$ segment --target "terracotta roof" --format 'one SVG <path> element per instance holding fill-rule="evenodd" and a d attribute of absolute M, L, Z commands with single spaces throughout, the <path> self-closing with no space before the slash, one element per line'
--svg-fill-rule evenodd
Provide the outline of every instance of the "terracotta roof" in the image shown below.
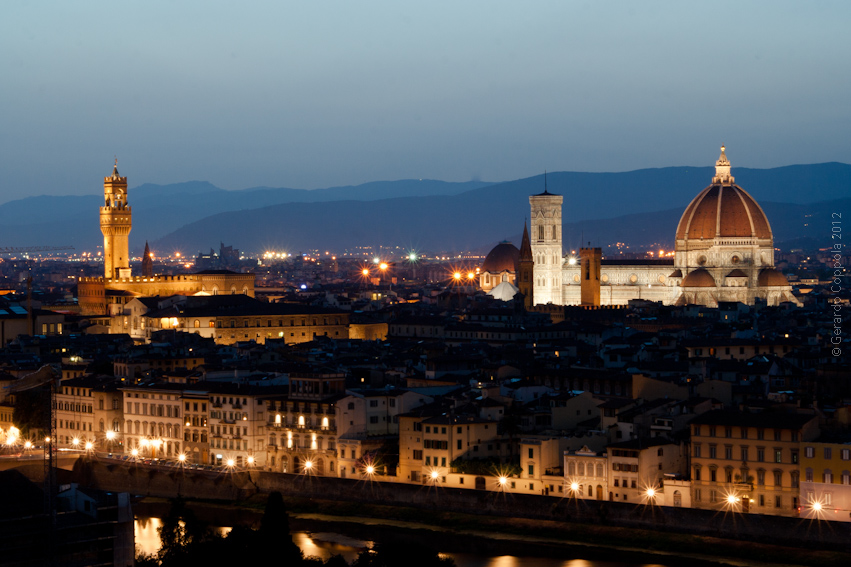
<path fill-rule="evenodd" d="M 730 272 L 726 277 L 747 277 L 747 274 L 740 269 L 737 268 Z"/>
<path fill-rule="evenodd" d="M 762 209 L 746 191 L 737 185 L 719 185 L 708 186 L 696 196 L 683 213 L 676 232 L 676 239 L 713 239 L 717 237 L 750 237 L 764 239 L 772 239 L 772 233 L 767 219 Z"/>
<path fill-rule="evenodd" d="M 788 286 L 789 283 L 786 277 L 782 274 L 774 269 L 770 268 L 765 268 L 760 273 L 758 277 L 758 286 Z"/>
<path fill-rule="evenodd" d="M 499 273 L 505 271 L 516 272 L 519 262 L 520 256 L 520 252 L 518 248 L 509 242 L 505 241 L 499 244 L 490 251 L 486 257 L 480 271 L 484 272 Z"/>
<path fill-rule="evenodd" d="M 682 280 L 681 287 L 716 287 L 716 283 L 713 277 L 706 269 L 701 268 L 691 272 Z"/>

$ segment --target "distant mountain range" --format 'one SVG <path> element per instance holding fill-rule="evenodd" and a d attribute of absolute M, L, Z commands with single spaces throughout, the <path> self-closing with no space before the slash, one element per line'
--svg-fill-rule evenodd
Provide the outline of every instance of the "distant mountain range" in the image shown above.
<path fill-rule="evenodd" d="M 147 239 L 157 251 L 180 250 L 189 255 L 218 246 L 221 241 L 247 251 L 270 249 L 295 251 L 322 248 L 338 250 L 359 245 L 396 245 L 423 250 L 465 250 L 488 247 L 505 238 L 518 243 L 523 224 L 529 213 L 528 196 L 544 191 L 544 175 L 500 183 L 403 180 L 315 190 L 257 188 L 228 192 L 203 181 L 164 185 L 143 185 L 129 189 L 129 201 L 133 208 L 134 226 L 130 236 L 132 250 L 140 251 Z M 590 241 L 598 246 L 618 241 L 637 246 L 655 243 L 672 245 L 675 227 L 685 206 L 711 180 L 714 168 L 671 167 L 619 173 L 556 172 L 546 175 L 547 190 L 564 196 L 564 233 L 566 249 Z M 823 239 L 828 232 L 830 212 L 849 211 L 848 189 L 851 185 L 851 164 L 830 163 L 766 169 L 734 168 L 735 181 L 758 200 L 768 216 L 777 242 L 804 237 Z M 54 245 L 67 244 L 90 250 L 103 243 L 97 220 L 101 196 L 30 197 L 0 205 L 0 246 Z"/>

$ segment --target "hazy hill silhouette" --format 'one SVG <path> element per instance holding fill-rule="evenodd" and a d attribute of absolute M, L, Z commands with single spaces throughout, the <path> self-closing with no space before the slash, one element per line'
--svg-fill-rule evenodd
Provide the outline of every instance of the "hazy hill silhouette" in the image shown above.
<path fill-rule="evenodd" d="M 189 182 L 169 185 L 143 185 L 129 190 L 135 225 L 130 235 L 131 249 L 140 251 L 147 239 L 164 251 L 178 250 L 192 254 L 224 242 L 252 252 L 268 247 L 296 250 L 375 244 L 393 244 L 442 250 L 475 248 L 509 238 L 517 242 L 529 210 L 528 196 L 544 191 L 544 175 L 495 184 L 476 181 L 464 183 L 410 180 L 369 183 L 357 186 L 311 190 L 258 188 L 227 192 L 206 182 Z M 638 244 L 670 241 L 682 210 L 699 191 L 708 184 L 715 170 L 711 167 L 674 167 L 617 173 L 554 172 L 546 176 L 547 190 L 564 196 L 565 245 L 577 247 L 582 240 L 603 244 L 620 240 Z M 804 236 L 795 231 L 819 231 L 816 222 L 802 222 L 803 214 L 824 214 L 824 207 L 815 203 L 845 198 L 851 182 L 851 164 L 829 163 L 766 169 L 733 168 L 736 181 L 762 204 L 779 240 Z M 32 197 L 0 205 L 0 242 L 4 246 L 67 244 L 90 249 L 102 244 L 97 211 L 102 199 L 99 195 L 76 197 Z M 590 219 L 615 219 L 603 222 Z"/>

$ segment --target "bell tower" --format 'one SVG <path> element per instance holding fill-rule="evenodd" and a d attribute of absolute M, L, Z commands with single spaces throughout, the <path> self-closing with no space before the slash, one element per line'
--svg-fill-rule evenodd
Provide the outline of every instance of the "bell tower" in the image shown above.
<path fill-rule="evenodd" d="M 100 222 L 101 230 L 104 236 L 104 275 L 106 279 L 110 279 L 122 277 L 130 277 L 129 248 L 128 236 L 132 226 L 131 208 L 127 203 L 127 178 L 119 176 L 116 158 L 112 176 L 104 178 L 104 194 L 105 204 L 100 209 Z"/>
<path fill-rule="evenodd" d="M 529 197 L 531 212 L 531 250 L 533 258 L 533 301 L 534 305 L 551 303 L 555 305 L 562 305 L 562 214 L 563 196 L 549 193 L 546 187 L 546 172 L 544 178 L 545 189 L 543 193 Z"/>

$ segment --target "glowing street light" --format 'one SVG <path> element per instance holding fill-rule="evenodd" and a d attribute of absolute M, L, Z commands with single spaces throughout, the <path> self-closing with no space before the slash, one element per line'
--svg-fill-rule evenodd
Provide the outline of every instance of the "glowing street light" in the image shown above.
<path fill-rule="evenodd" d="M 311 471 L 313 467 L 313 462 L 310 460 L 306 460 L 303 465 L 305 473 L 307 473 Z"/>
<path fill-rule="evenodd" d="M 72 440 L 72 445 L 77 449 L 80 443 L 80 439 L 75 437 Z"/>
<path fill-rule="evenodd" d="M 580 487 L 580 485 L 576 482 L 572 482 L 570 485 L 570 490 L 575 493 L 579 491 Z"/>
<path fill-rule="evenodd" d="M 131 454 L 134 458 L 139 456 L 139 451 L 137 448 L 133 448 L 131 451 Z"/>
<path fill-rule="evenodd" d="M 505 476 L 501 476 L 499 477 L 498 478 L 498 482 L 501 487 L 505 487 L 506 486 L 508 482 L 508 478 Z"/>
<path fill-rule="evenodd" d="M 372 465 L 368 465 L 365 470 L 368 475 L 370 475 L 370 476 L 375 474 L 375 467 Z"/>
<path fill-rule="evenodd" d="M 656 490 L 653 488 L 648 488 L 646 491 L 646 496 L 650 498 L 654 498 L 656 495 Z"/>
<path fill-rule="evenodd" d="M 229 458 L 226 462 L 227 467 L 232 468 L 235 466 L 235 462 L 233 458 Z"/>
<path fill-rule="evenodd" d="M 460 282 L 462 276 L 461 272 L 457 271 L 455 273 L 454 271 L 453 277 L 456 282 Z"/>
<path fill-rule="evenodd" d="M 24 449 L 27 450 L 32 449 L 32 445 L 33 446 L 31 441 L 26 441 L 24 444 Z"/>
<path fill-rule="evenodd" d="M 249 466 L 252 466 L 254 464 L 255 460 L 253 456 L 248 456 L 247 458 L 247 462 Z"/>
<path fill-rule="evenodd" d="M 91 441 L 87 441 L 85 444 L 85 447 L 86 451 L 90 451 L 93 449 L 94 445 Z"/>
<path fill-rule="evenodd" d="M 813 502 L 811 506 L 814 512 L 820 512 L 823 508 L 821 502 L 816 501 L 814 502 Z"/>
<path fill-rule="evenodd" d="M 107 440 L 112 441 L 116 438 L 116 432 L 112 430 L 108 430 L 105 435 L 107 439 Z"/>

